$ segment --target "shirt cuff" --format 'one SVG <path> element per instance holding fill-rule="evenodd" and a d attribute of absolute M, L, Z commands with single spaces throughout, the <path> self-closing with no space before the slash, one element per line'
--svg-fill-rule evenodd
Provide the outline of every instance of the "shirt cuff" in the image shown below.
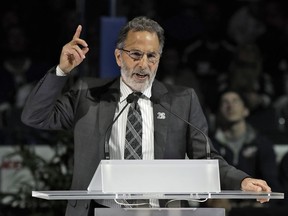
<path fill-rule="evenodd" d="M 67 74 L 62 71 L 59 66 L 59 64 L 56 68 L 56 75 L 59 76 L 67 76 Z"/>

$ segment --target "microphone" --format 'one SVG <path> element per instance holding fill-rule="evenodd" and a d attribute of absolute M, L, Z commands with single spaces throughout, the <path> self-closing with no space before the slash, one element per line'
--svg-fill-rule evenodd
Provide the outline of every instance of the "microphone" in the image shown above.
<path fill-rule="evenodd" d="M 199 132 L 201 133 L 204 138 L 206 142 L 206 159 L 211 159 L 211 151 L 208 138 L 206 134 L 204 132 L 194 125 L 181 117 L 175 113 L 167 109 L 164 105 L 160 103 L 160 99 L 153 96 L 149 98 L 154 104 L 158 104 L 171 114 L 178 118 L 179 119 L 183 121 L 190 126 Z"/>
<path fill-rule="evenodd" d="M 126 104 L 119 113 L 108 127 L 105 132 L 104 145 L 104 149 L 105 159 L 108 160 L 110 159 L 109 146 L 109 139 L 107 139 L 108 131 L 109 131 L 120 116 L 129 104 L 133 102 L 137 102 L 140 97 L 143 94 L 140 92 L 132 92 L 132 93 L 128 95 L 126 99 L 127 103 Z"/>

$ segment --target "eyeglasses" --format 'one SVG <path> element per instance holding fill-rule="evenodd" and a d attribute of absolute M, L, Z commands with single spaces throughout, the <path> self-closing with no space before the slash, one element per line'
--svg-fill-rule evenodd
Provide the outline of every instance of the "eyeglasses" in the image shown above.
<path fill-rule="evenodd" d="M 137 61 L 142 59 L 144 55 L 145 53 L 146 55 L 149 63 L 150 63 L 154 64 L 159 61 L 160 57 L 160 53 L 152 52 L 146 52 L 148 53 L 138 50 L 127 50 L 122 48 L 118 48 L 118 49 L 123 51 L 130 57 L 135 60 L 137 60 Z"/>

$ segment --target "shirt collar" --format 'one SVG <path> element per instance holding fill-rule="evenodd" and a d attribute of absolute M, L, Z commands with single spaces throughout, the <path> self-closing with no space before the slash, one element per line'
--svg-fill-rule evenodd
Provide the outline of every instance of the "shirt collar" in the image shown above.
<path fill-rule="evenodd" d="M 133 92 L 130 87 L 123 82 L 122 78 L 120 78 L 120 103 L 123 103 L 121 102 L 126 101 L 127 96 Z M 144 94 L 140 97 L 144 99 L 149 99 L 151 97 L 151 93 L 152 85 L 148 85 L 150 86 L 141 93 Z"/>

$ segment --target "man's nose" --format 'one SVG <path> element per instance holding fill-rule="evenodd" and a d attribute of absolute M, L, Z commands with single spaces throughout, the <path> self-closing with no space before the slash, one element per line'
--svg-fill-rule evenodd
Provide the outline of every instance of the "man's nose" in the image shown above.
<path fill-rule="evenodd" d="M 139 66 L 142 68 L 147 68 L 149 64 L 149 61 L 146 54 L 144 54 L 142 58 L 141 58 L 139 62 Z"/>

